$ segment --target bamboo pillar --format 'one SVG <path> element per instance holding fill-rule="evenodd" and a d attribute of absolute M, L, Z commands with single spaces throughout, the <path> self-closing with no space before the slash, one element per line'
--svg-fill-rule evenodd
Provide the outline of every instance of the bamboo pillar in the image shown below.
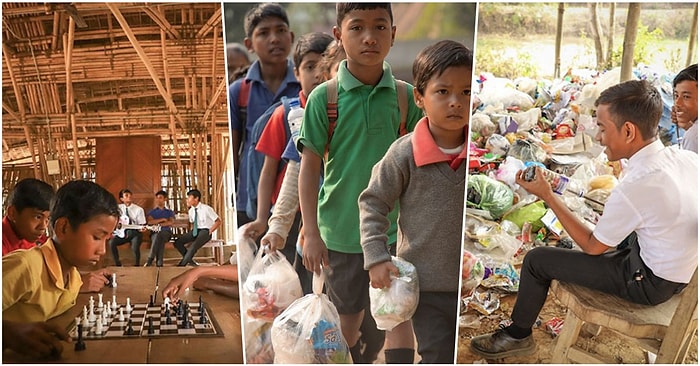
<path fill-rule="evenodd" d="M 628 81 L 632 79 L 632 73 L 634 56 L 634 52 L 638 26 L 641 10 L 641 3 L 629 3 L 628 8 L 625 32 L 625 37 L 623 43 L 623 50 L 621 66 L 620 82 Z"/>
<path fill-rule="evenodd" d="M 695 48 L 697 44 L 697 35 L 698 13 L 698 5 L 697 1 L 694 5 L 693 19 L 691 23 L 691 27 L 689 37 L 689 41 L 688 52 L 686 62 L 686 67 L 693 63 L 693 56 L 695 53 Z"/>
<path fill-rule="evenodd" d="M 558 8 L 557 25 L 555 41 L 555 57 L 554 78 L 560 78 L 561 69 L 560 71 L 561 64 L 561 47 L 563 28 L 563 20 L 565 9 L 565 3 L 559 3 Z"/>
<path fill-rule="evenodd" d="M 76 120 L 74 108 L 75 100 L 74 102 L 72 79 L 72 69 L 73 49 L 75 33 L 75 23 L 73 18 L 69 16 L 69 30 L 67 36 L 64 34 L 64 44 L 66 48 L 65 53 L 66 77 L 66 114 L 68 121 L 68 123 L 71 127 L 71 136 L 73 144 L 73 156 L 74 172 L 73 177 L 77 180 L 80 176 L 80 159 L 77 138 L 77 133 Z"/>
<path fill-rule="evenodd" d="M 175 122 L 175 117 L 172 111 L 169 114 L 169 124 L 171 139 L 173 143 L 174 151 L 176 162 L 176 170 L 177 174 L 181 173 L 182 165 Z M 166 91 L 168 95 L 172 95 L 171 79 L 168 67 L 168 60 L 166 44 L 166 36 L 165 31 L 161 29 L 161 48 L 165 81 L 166 85 Z M 178 191 L 174 193 L 177 195 L 181 194 L 184 187 L 181 185 L 172 185 L 178 187 Z M 160 6 L 158 6 L 156 11 L 160 12 L 161 10 Z M 176 175 L 176 179 L 182 175 Z"/>

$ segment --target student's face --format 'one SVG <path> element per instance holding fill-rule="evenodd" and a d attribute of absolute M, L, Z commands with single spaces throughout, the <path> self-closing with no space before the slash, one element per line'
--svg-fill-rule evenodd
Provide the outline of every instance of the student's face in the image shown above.
<path fill-rule="evenodd" d="M 120 198 L 121 202 L 125 204 L 125 205 L 129 205 L 133 202 L 132 201 L 131 193 L 123 193 L 122 197 Z"/>
<path fill-rule="evenodd" d="M 37 208 L 33 208 L 29 207 L 22 210 L 18 211 L 15 206 L 10 206 L 7 213 L 8 217 L 12 223 L 18 237 L 31 242 L 36 242 L 41 235 L 46 233 L 46 229 L 48 225 L 50 210 L 43 211 Z"/>
<path fill-rule="evenodd" d="M 598 131 L 595 138 L 601 145 L 605 147 L 604 151 L 609 161 L 616 161 L 628 157 L 626 152 L 627 142 L 626 134 L 624 132 L 625 129 L 630 128 L 625 126 L 619 129 L 613 120 L 611 115 L 608 110 L 608 105 L 601 104 L 596 109 Z M 628 124 L 629 122 L 624 123 Z"/>
<path fill-rule="evenodd" d="M 269 17 L 261 21 L 254 30 L 250 38 L 246 38 L 244 42 L 249 51 L 256 54 L 262 63 L 269 63 L 273 64 L 286 63 L 293 41 L 293 34 L 283 20 L 275 17 Z"/>
<path fill-rule="evenodd" d="M 228 68 L 229 76 L 238 70 L 248 65 L 248 61 L 244 55 L 236 51 L 232 51 L 227 53 Z"/>
<path fill-rule="evenodd" d="M 317 66 L 322 57 L 320 54 L 313 52 L 308 52 L 303 58 L 298 68 L 295 68 L 295 76 L 300 83 L 303 91 L 307 97 L 313 89 L 323 81 L 323 73 L 320 67 Z"/>
<path fill-rule="evenodd" d="M 688 129 L 692 126 L 692 122 L 698 118 L 698 83 L 690 80 L 686 80 L 677 84 L 674 88 L 674 107 L 676 115 L 676 119 L 678 126 L 684 129 Z"/>
<path fill-rule="evenodd" d="M 187 203 L 188 207 L 191 207 L 196 206 L 199 202 L 199 200 L 195 197 L 191 195 L 188 195 L 187 198 Z"/>
<path fill-rule="evenodd" d="M 166 197 L 162 195 L 156 195 L 154 200 L 156 204 L 158 207 L 162 207 L 165 205 Z"/>
<path fill-rule="evenodd" d="M 59 253 L 68 264 L 79 267 L 91 266 L 97 264 L 101 257 L 106 251 L 107 242 L 111 237 L 117 222 L 117 217 L 104 214 L 94 216 L 91 220 L 79 225 L 76 229 L 72 228 L 66 217 L 62 217 L 56 220 L 55 227 L 55 236 L 58 242 Z"/>
<path fill-rule="evenodd" d="M 356 10 L 349 12 L 343 20 L 340 28 L 334 27 L 334 34 L 344 48 L 347 56 L 348 66 L 352 68 L 354 65 L 365 66 L 374 66 L 383 64 L 383 62 L 393 44 L 396 28 L 391 24 L 391 20 L 388 12 L 384 9 L 375 8 L 368 10 Z"/>
<path fill-rule="evenodd" d="M 472 69 L 468 67 L 449 67 L 440 75 L 435 74 L 429 79 L 422 96 L 414 87 L 414 98 L 416 105 L 424 110 L 429 119 L 429 127 L 433 135 L 443 134 L 463 133 L 464 127 L 468 125 L 470 117 L 470 108 L 471 86 Z"/>

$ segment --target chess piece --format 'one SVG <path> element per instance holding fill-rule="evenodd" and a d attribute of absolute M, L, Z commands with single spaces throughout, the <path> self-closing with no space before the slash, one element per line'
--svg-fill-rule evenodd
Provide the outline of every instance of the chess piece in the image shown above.
<path fill-rule="evenodd" d="M 95 329 L 95 334 L 98 335 L 102 335 L 103 331 L 103 320 L 104 318 L 102 314 L 97 320 L 96 322 Z"/>
<path fill-rule="evenodd" d="M 113 295 L 112 298 L 112 307 L 114 311 L 116 311 L 118 307 L 117 308 L 116 295 Z"/>
<path fill-rule="evenodd" d="M 148 316 L 148 334 L 153 334 L 155 333 L 153 323 L 153 318 L 150 316 Z"/>
<path fill-rule="evenodd" d="M 90 310 L 88 316 L 88 321 L 92 323 L 96 321 L 96 316 L 94 310 L 94 304 L 91 304 L 90 306 Z"/>
<path fill-rule="evenodd" d="M 170 305 L 171 301 L 169 297 L 166 296 L 164 299 L 164 304 L 166 307 Z"/>
<path fill-rule="evenodd" d="M 154 296 L 152 295 L 150 295 L 150 299 L 148 305 L 148 307 L 153 307 L 154 305 Z"/>
<path fill-rule="evenodd" d="M 128 335 L 134 335 L 134 330 L 132 325 L 132 321 L 130 318 L 127 324 L 127 328 L 125 334 Z"/>
<path fill-rule="evenodd" d="M 75 351 L 82 351 L 86 349 L 86 346 L 83 340 L 83 328 L 82 324 L 78 324 L 77 327 L 77 340 L 75 346 Z"/>
<path fill-rule="evenodd" d="M 80 324 L 85 328 L 87 329 L 89 325 L 88 315 L 86 306 L 84 306 L 83 310 L 83 314 L 82 319 Z"/>
<path fill-rule="evenodd" d="M 109 323 L 110 315 L 103 313 L 102 316 L 102 322 L 104 326 L 108 325 Z"/>
<path fill-rule="evenodd" d="M 102 308 L 104 304 L 103 301 L 103 295 L 104 294 L 100 293 L 98 295 L 98 308 Z"/>
<path fill-rule="evenodd" d="M 171 316 L 169 311 L 166 311 L 166 315 L 165 324 L 167 325 L 171 325 L 172 321 Z"/>
<path fill-rule="evenodd" d="M 110 285 L 112 288 L 116 288 L 117 286 L 116 277 L 116 273 L 113 273 L 112 275 L 112 279 Z"/>
<path fill-rule="evenodd" d="M 200 317 L 200 324 L 206 324 L 208 323 L 208 319 L 205 313 L 201 313 L 203 314 Z"/>
<path fill-rule="evenodd" d="M 129 313 L 133 310 L 130 302 L 130 298 L 128 297 L 127 296 L 126 305 L 125 311 L 128 313 Z"/>
<path fill-rule="evenodd" d="M 121 323 L 122 322 L 125 320 L 124 312 L 123 311 L 124 309 L 120 307 L 119 310 L 119 315 L 118 319 Z"/>
<path fill-rule="evenodd" d="M 91 295 L 89 299 L 89 306 L 93 306 L 94 308 L 95 300 L 94 302 L 94 297 Z"/>

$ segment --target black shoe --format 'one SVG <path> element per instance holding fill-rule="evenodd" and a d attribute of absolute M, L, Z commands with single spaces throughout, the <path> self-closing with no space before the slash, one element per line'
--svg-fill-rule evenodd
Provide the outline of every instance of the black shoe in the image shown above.
<path fill-rule="evenodd" d="M 192 266 L 196 267 L 201 265 L 193 259 L 192 259 L 186 264 Z"/>
<path fill-rule="evenodd" d="M 147 261 L 144 265 L 144 267 L 148 267 L 152 265 L 153 260 L 154 259 L 149 257 L 147 260 Z"/>
<path fill-rule="evenodd" d="M 163 265 L 163 260 L 157 260 L 156 262 L 156 266 L 158 267 L 162 267 Z"/>
<path fill-rule="evenodd" d="M 120 261 L 116 261 L 118 262 L 115 262 L 115 266 L 122 267 L 122 263 Z"/>
<path fill-rule="evenodd" d="M 470 345 L 473 352 L 487 359 L 495 359 L 513 356 L 527 355 L 535 352 L 536 348 L 532 334 L 522 339 L 515 339 L 506 332 L 504 326 L 494 332 L 482 335 L 472 338 Z"/>

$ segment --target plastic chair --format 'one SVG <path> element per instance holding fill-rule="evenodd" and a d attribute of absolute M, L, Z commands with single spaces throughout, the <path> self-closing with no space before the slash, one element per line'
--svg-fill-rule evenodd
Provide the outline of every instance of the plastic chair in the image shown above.
<path fill-rule="evenodd" d="M 575 344 L 584 323 L 609 329 L 624 337 L 633 341 L 643 349 L 656 355 L 655 363 L 682 363 L 687 354 L 691 340 L 697 329 L 697 314 L 698 296 L 697 267 L 691 281 L 683 291 L 662 304 L 651 306 L 641 305 L 629 302 L 618 297 L 583 287 L 557 281 L 552 281 L 551 291 L 568 310 L 565 321 L 552 355 L 552 363 L 559 364 L 573 361 L 579 363 L 620 363 L 614 359 L 589 353 Z"/>

